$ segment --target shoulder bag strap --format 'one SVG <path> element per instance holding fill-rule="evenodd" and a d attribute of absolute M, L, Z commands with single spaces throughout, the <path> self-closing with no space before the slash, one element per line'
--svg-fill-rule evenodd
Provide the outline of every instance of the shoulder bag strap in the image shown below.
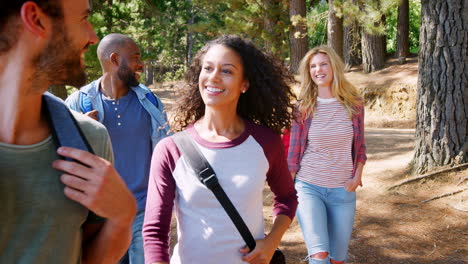
<path fill-rule="evenodd" d="M 211 190 L 224 209 L 236 227 L 242 237 L 251 251 L 255 248 L 256 242 L 244 221 L 221 186 L 212 167 L 200 151 L 194 144 L 194 143 L 185 130 L 172 136 L 173 140 L 188 162 L 198 175 L 199 180 L 209 189 Z"/>
<path fill-rule="evenodd" d="M 87 151 L 94 154 L 92 148 L 86 139 L 77 122 L 65 104 L 60 99 L 46 91 L 43 96 L 43 102 L 45 106 L 44 108 L 48 118 L 51 125 L 51 129 L 54 140 L 59 147 L 64 146 L 76 148 L 82 150 Z"/>
<path fill-rule="evenodd" d="M 91 101 L 87 93 L 80 91 L 79 92 L 79 104 L 82 111 L 82 113 L 86 113 L 91 111 L 93 110 L 93 106 Z"/>

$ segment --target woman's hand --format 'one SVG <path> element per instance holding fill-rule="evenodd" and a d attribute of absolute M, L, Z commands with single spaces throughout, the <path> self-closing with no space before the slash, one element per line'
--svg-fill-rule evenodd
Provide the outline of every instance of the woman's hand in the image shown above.
<path fill-rule="evenodd" d="M 350 179 L 345 183 L 344 187 L 346 191 L 350 192 L 354 192 L 356 190 L 358 186 L 362 186 L 362 182 L 360 176 L 359 178 L 355 177 L 351 179 Z"/>
<path fill-rule="evenodd" d="M 274 243 L 270 242 L 265 238 L 266 239 L 262 239 L 256 240 L 256 246 L 254 250 L 249 253 L 250 248 L 249 250 L 248 246 L 245 247 L 239 250 L 243 254 L 247 254 L 242 257 L 242 260 L 251 264 L 269 264 L 270 261 L 277 247 Z"/>
<path fill-rule="evenodd" d="M 345 190 L 346 190 L 349 192 L 354 192 L 357 188 L 359 186 L 363 187 L 362 182 L 362 177 L 363 167 L 364 165 L 358 161 L 354 177 L 346 182 L 344 186 Z"/>

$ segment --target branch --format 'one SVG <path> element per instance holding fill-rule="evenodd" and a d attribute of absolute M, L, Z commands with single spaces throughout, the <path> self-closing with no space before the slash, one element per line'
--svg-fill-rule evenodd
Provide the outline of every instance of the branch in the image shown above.
<path fill-rule="evenodd" d="M 461 185 L 464 181 L 468 180 L 468 176 L 463 177 L 465 178 L 460 179 L 460 180 L 457 184 L 457 185 Z"/>
<path fill-rule="evenodd" d="M 455 205 L 451 205 L 452 208 L 459 211 L 464 212 L 468 212 L 468 209 L 460 207 L 460 206 Z"/>
<path fill-rule="evenodd" d="M 458 193 L 468 190 L 468 188 L 463 188 L 465 189 L 462 189 L 455 191 L 447 193 L 442 194 L 431 198 L 423 201 L 421 202 L 424 203 L 437 199 L 442 198 L 447 196 L 451 196 Z"/>
<path fill-rule="evenodd" d="M 412 182 L 416 181 L 433 176 L 440 173 L 445 172 L 446 172 L 461 168 L 466 167 L 468 166 L 468 163 L 462 163 L 464 164 L 456 165 L 456 166 L 443 169 L 426 174 L 409 179 L 399 183 L 390 187 L 389 190 L 391 190 L 395 188 Z"/>

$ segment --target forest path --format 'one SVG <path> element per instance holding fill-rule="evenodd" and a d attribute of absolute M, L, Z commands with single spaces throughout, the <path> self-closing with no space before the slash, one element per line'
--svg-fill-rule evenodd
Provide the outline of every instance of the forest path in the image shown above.
<path fill-rule="evenodd" d="M 455 210 L 449 205 L 458 202 L 463 203 L 464 198 L 460 195 L 442 199 L 427 203 L 420 202 L 436 195 L 448 181 L 457 181 L 462 175 L 466 178 L 467 171 L 452 173 L 443 177 L 442 184 L 434 182 L 435 188 L 429 188 L 419 183 L 402 187 L 394 191 L 388 191 L 389 187 L 399 182 L 409 175 L 408 166 L 413 156 L 414 140 L 414 129 L 391 129 L 369 128 L 366 131 L 366 139 L 368 159 L 363 174 L 363 181 L 364 187 L 358 189 L 357 209 L 353 234 L 350 245 L 348 263 L 359 264 L 381 263 L 388 264 L 404 263 L 409 264 L 431 263 L 429 264 L 455 263 L 459 264 L 466 263 L 468 230 L 466 221 L 467 213 Z M 287 263 L 306 263 L 301 261 L 307 254 L 298 223 L 295 219 L 292 225 L 284 237 L 281 246 L 287 257 Z M 271 218 L 271 206 L 266 206 L 264 211 L 266 218 Z M 266 204 L 271 204 L 271 195 L 267 195 Z"/>

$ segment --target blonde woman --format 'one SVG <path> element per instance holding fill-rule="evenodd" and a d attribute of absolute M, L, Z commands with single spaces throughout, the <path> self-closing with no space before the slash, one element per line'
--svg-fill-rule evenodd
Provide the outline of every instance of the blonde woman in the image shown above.
<path fill-rule="evenodd" d="M 291 129 L 291 133 L 284 138 L 288 147 L 288 166 L 295 180 L 295 187 L 298 193 L 299 201 L 297 212 L 297 218 L 302 230 L 308 253 L 309 264 L 318 264 L 325 263 L 340 264 L 345 263 L 354 220 L 356 204 L 356 196 L 355 191 L 358 186 L 362 186 L 361 177 L 366 158 L 366 149 L 364 139 L 364 112 L 363 101 L 354 86 L 345 79 L 344 72 L 344 66 L 342 61 L 332 49 L 326 46 L 319 46 L 309 51 L 303 59 L 300 66 L 301 90 L 299 97 L 298 113 Z"/>

